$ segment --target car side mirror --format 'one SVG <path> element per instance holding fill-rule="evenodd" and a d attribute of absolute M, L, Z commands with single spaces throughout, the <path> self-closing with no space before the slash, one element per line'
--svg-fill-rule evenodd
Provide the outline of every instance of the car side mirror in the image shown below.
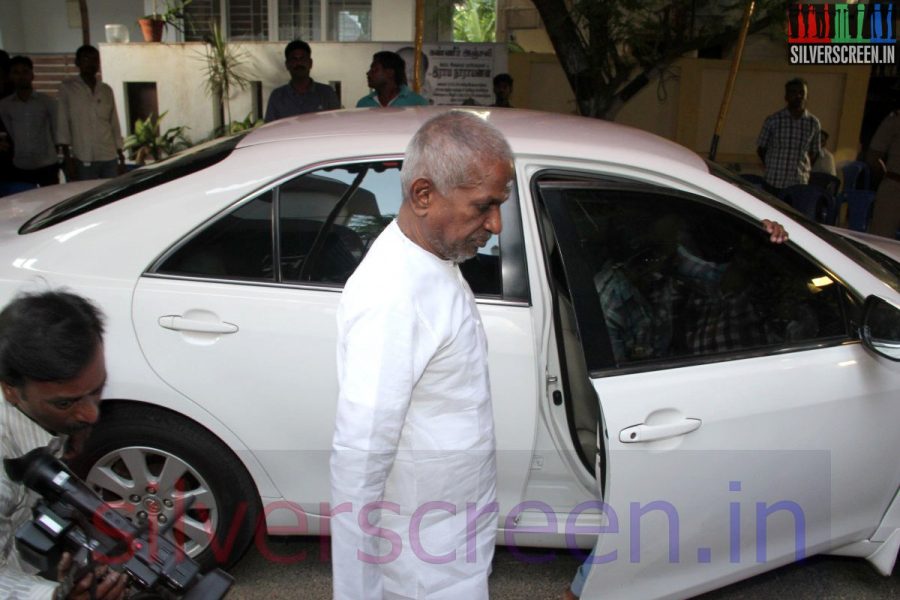
<path fill-rule="evenodd" d="M 900 361 L 900 308 L 876 296 L 869 296 L 865 302 L 861 334 L 863 343 L 874 352 L 893 361 Z"/>

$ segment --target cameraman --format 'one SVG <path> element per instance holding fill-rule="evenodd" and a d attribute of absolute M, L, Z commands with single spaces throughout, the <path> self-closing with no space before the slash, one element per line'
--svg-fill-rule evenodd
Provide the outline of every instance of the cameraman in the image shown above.
<path fill-rule="evenodd" d="M 58 457 L 75 440 L 83 441 L 93 424 L 98 420 L 101 394 L 107 377 L 103 349 L 103 322 L 99 310 L 88 301 L 71 293 L 51 291 L 18 297 L 0 312 L 0 385 L 5 400 L 0 402 L 0 458 L 16 458 L 38 447 L 50 446 Z M 0 597 L 5 599 L 40 600 L 118 600 L 124 597 L 128 578 L 103 566 L 70 585 L 48 580 L 36 575 L 35 570 L 20 557 L 15 549 L 15 532 L 21 524 L 31 519 L 31 508 L 39 496 L 22 485 L 11 481 L 0 466 Z M 60 581 L 64 580 L 71 569 L 71 559 L 65 554 L 59 568 Z"/>

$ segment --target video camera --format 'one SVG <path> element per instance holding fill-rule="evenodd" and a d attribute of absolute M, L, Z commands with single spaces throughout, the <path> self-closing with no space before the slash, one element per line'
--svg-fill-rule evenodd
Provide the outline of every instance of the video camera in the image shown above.
<path fill-rule="evenodd" d="M 105 563 L 130 575 L 134 585 L 145 592 L 140 597 L 144 599 L 180 597 L 184 600 L 220 600 L 233 585 L 233 578 L 219 568 L 202 575 L 198 564 L 164 535 L 178 519 L 173 517 L 166 528 L 151 532 L 147 526 L 138 526 L 114 510 L 45 448 L 38 448 L 16 459 L 4 459 L 4 467 L 11 480 L 22 483 L 42 496 L 33 509 L 33 519 L 20 527 L 16 534 L 16 546 L 20 555 L 47 577 L 56 580 L 56 569 L 63 552 L 69 552 L 73 558 L 73 570 L 76 580 L 93 569 L 95 562 Z"/>

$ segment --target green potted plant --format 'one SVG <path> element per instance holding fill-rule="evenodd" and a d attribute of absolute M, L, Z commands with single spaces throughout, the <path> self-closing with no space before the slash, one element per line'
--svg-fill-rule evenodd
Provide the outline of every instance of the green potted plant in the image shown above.
<path fill-rule="evenodd" d="M 262 119 L 254 119 L 252 113 L 248 113 L 243 120 L 239 120 L 231 121 L 227 128 L 224 132 L 227 134 L 234 134 L 249 130 L 264 124 Z"/>
<path fill-rule="evenodd" d="M 248 56 L 246 52 L 241 48 L 226 42 L 217 23 L 213 22 L 211 26 L 211 34 L 206 40 L 205 54 L 202 58 L 205 62 L 206 90 L 221 106 L 223 119 L 222 130 L 229 130 L 232 122 L 230 106 L 231 95 L 238 89 L 246 89 L 250 82 L 248 78 L 244 73 L 243 67 Z"/>
<path fill-rule="evenodd" d="M 192 2 L 192 0 L 153 0 L 153 12 L 138 20 L 145 42 L 161 42 L 163 32 L 166 26 L 170 25 L 181 31 L 181 23 L 185 19 L 184 8 Z"/>
<path fill-rule="evenodd" d="M 145 119 L 136 119 L 134 126 L 134 133 L 125 138 L 124 148 L 130 152 L 132 159 L 141 166 L 149 161 L 157 161 L 190 146 L 190 141 L 185 134 L 187 127 L 183 126 L 169 128 L 164 133 L 160 134 L 160 122 L 166 115 L 167 111 L 156 117 L 153 113 Z"/>

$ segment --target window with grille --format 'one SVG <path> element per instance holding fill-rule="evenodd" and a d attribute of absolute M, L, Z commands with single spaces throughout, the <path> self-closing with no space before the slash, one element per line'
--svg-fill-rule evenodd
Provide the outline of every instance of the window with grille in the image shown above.
<path fill-rule="evenodd" d="M 186 41 L 203 41 L 211 38 L 213 23 L 219 24 L 228 40 L 264 40 L 275 39 L 282 41 L 301 39 L 308 41 L 370 41 L 372 37 L 372 0 L 194 0 L 183 9 L 186 15 L 184 36 Z M 270 35 L 269 26 L 270 9 L 274 11 L 274 35 Z"/>
<path fill-rule="evenodd" d="M 313 41 L 322 39 L 321 22 L 321 0 L 278 0 L 278 40 L 304 39 L 302 40 Z"/>
<path fill-rule="evenodd" d="M 268 0 L 229 0 L 228 21 L 229 39 L 236 40 L 268 40 Z"/>
<path fill-rule="evenodd" d="M 192 0 L 194 1 L 184 7 L 185 21 L 184 33 L 186 41 L 203 41 L 211 38 L 213 23 L 221 23 L 221 0 Z"/>
<path fill-rule="evenodd" d="M 334 41 L 348 42 L 353 41 L 371 41 L 371 0 L 328 0 L 328 39 Z"/>

